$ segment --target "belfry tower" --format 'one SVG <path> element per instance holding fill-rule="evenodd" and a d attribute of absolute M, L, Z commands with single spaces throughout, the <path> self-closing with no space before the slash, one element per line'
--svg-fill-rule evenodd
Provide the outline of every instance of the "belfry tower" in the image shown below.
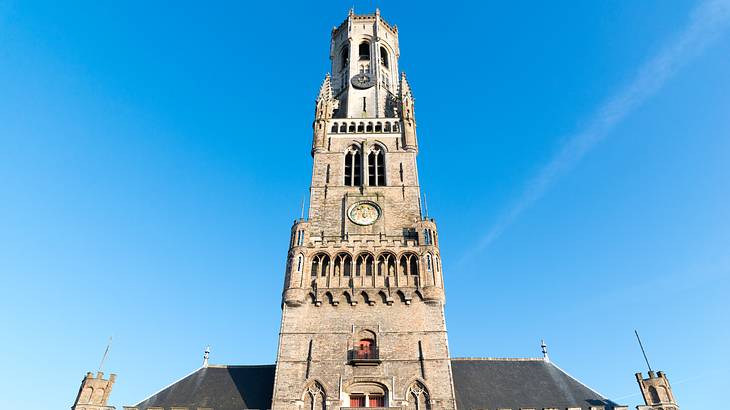
<path fill-rule="evenodd" d="M 634 374 L 641 390 L 641 392 L 646 406 L 637 406 L 637 410 L 680 410 L 676 402 L 669 382 L 664 372 L 660 371 L 656 374 L 653 370 L 649 370 L 648 378 L 644 378 L 641 373 Z"/>
<path fill-rule="evenodd" d="M 282 315 L 272 409 L 329 409 L 352 408 L 455 409 L 454 391 L 444 312 L 444 287 L 435 221 L 422 215 L 416 158 L 418 151 L 413 95 L 405 77 L 398 72 L 399 45 L 397 27 L 385 22 L 377 9 L 374 15 L 349 14 L 346 20 L 332 31 L 330 54 L 333 73 L 325 78 L 316 101 L 312 151 L 313 165 L 308 218 L 295 221 L 292 228 L 283 295 Z"/>

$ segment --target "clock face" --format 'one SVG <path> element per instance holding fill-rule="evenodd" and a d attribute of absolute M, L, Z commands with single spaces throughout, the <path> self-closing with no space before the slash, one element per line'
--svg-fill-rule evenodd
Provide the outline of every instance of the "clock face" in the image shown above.
<path fill-rule="evenodd" d="M 381 212 L 379 207 L 375 203 L 369 202 L 359 202 L 352 205 L 349 209 L 347 215 L 352 222 L 359 225 L 370 225 L 376 222 L 379 217 Z"/>
<path fill-rule="evenodd" d="M 354 87 L 360 89 L 366 89 L 371 87 L 374 85 L 374 81 L 370 75 L 366 73 L 360 73 L 351 78 L 351 82 Z"/>

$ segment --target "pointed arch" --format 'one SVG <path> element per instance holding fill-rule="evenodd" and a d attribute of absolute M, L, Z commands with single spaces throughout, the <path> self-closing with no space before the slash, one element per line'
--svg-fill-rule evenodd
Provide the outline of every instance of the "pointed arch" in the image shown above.
<path fill-rule="evenodd" d="M 326 410 L 326 392 L 322 384 L 318 381 L 314 381 L 307 386 L 304 391 L 303 397 L 304 405 L 304 410 Z"/>
<path fill-rule="evenodd" d="M 417 380 L 410 384 L 405 395 L 407 402 L 406 410 L 431 410 L 430 395 L 423 382 Z"/>
<path fill-rule="evenodd" d="M 396 269 L 397 259 L 395 255 L 391 252 L 386 251 L 378 254 L 377 265 L 377 274 L 380 276 L 396 276 Z"/>
<path fill-rule="evenodd" d="M 381 46 L 380 49 L 380 61 L 381 63 L 386 69 L 389 68 L 389 54 L 387 49 L 383 46 Z"/>
<path fill-rule="evenodd" d="M 386 186 L 385 148 L 379 144 L 373 144 L 370 148 L 368 155 L 368 184 L 371 186 Z"/>
<path fill-rule="evenodd" d="M 344 185 L 349 186 L 360 186 L 362 183 L 362 156 L 359 147 L 353 143 L 347 150 L 345 154 L 344 165 Z"/>

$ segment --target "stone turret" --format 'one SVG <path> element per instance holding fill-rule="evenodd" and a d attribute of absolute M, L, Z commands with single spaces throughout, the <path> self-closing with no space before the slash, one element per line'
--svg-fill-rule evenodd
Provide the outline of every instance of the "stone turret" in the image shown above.
<path fill-rule="evenodd" d="M 98 372 L 95 377 L 92 372 L 88 372 L 82 381 L 77 397 L 71 409 L 74 410 L 114 410 L 115 407 L 106 405 L 116 378 L 116 374 L 111 374 L 108 379 L 103 379 L 104 373 Z"/>
<path fill-rule="evenodd" d="M 645 406 L 637 406 L 637 410 L 680 410 L 676 402 L 669 382 L 664 372 L 660 371 L 656 373 L 650 369 L 648 374 L 648 378 L 643 378 L 641 371 L 635 375 L 645 402 Z"/>

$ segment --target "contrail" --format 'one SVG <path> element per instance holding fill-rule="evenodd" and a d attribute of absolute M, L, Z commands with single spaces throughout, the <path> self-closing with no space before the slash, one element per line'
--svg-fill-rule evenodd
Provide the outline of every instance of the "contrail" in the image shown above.
<path fill-rule="evenodd" d="M 677 37 L 641 66 L 633 80 L 602 104 L 583 131 L 568 136 L 556 155 L 528 182 L 523 192 L 506 212 L 496 222 L 478 244 L 474 252 L 483 251 L 495 240 L 529 207 L 544 195 L 557 178 L 575 166 L 583 157 L 609 134 L 612 129 L 634 110 L 659 90 L 677 71 L 681 66 L 700 54 L 710 42 L 721 35 L 730 25 L 730 0 L 711 0 L 702 3 L 694 9 L 686 26 Z"/>

